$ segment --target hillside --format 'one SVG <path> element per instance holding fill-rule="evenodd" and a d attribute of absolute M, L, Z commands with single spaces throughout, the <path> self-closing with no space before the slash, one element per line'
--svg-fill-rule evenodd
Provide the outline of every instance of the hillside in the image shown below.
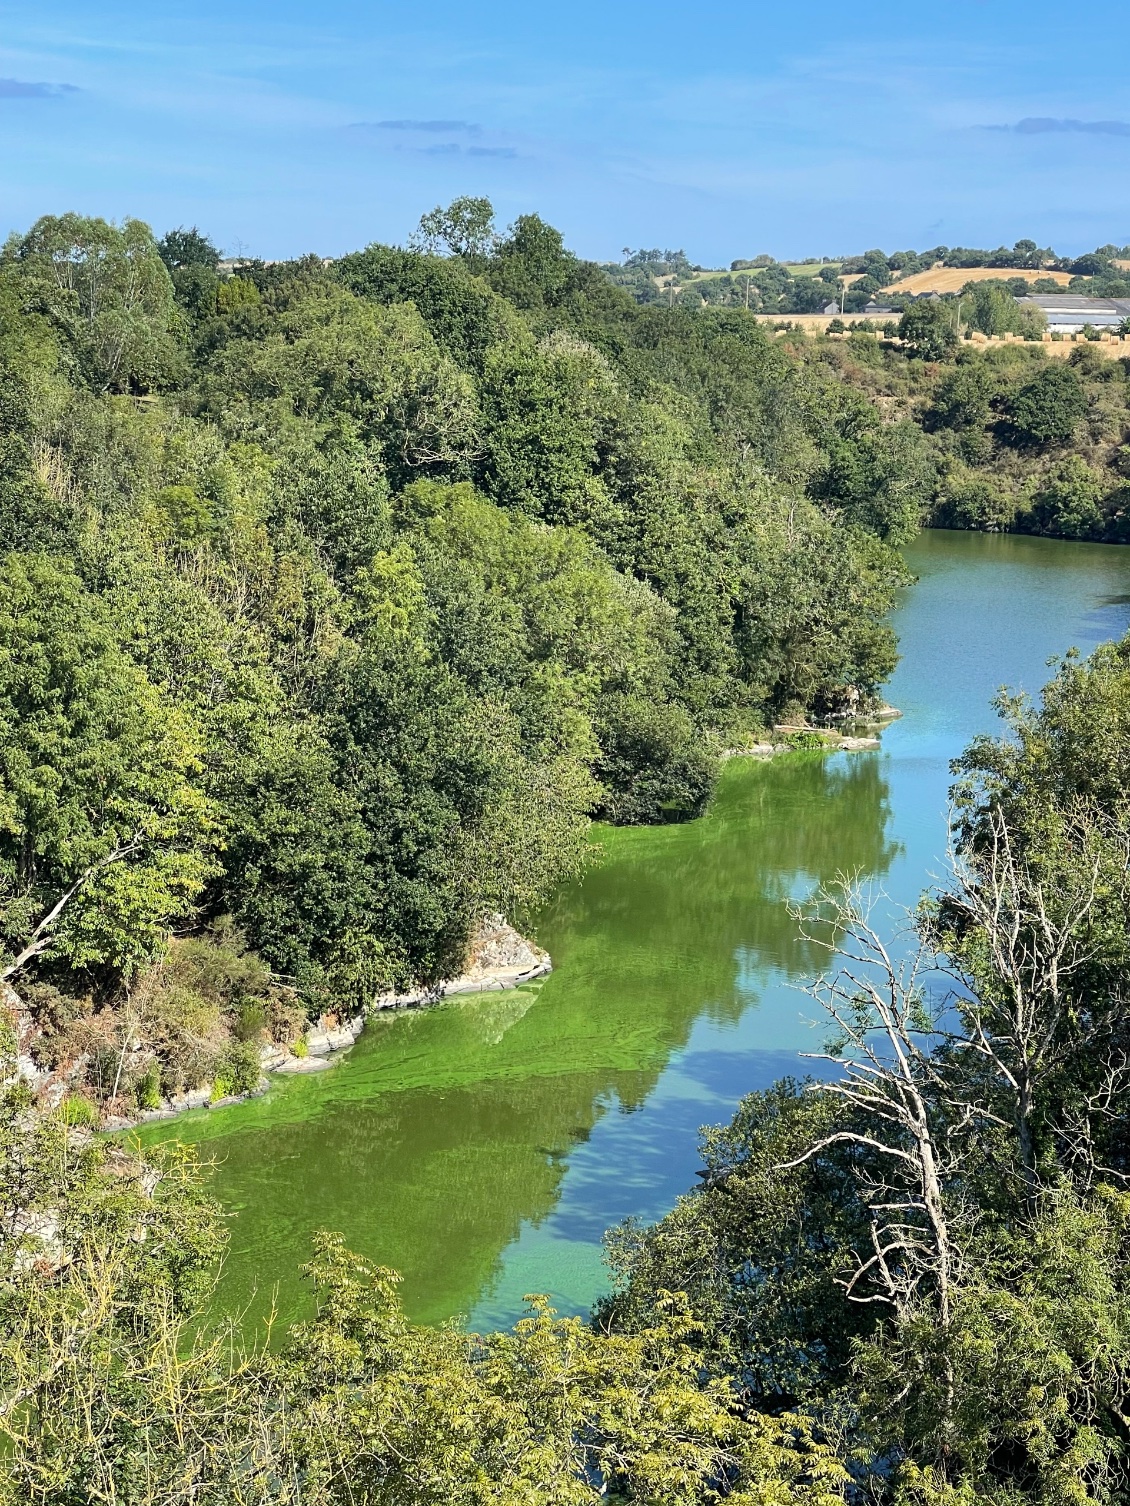
<path fill-rule="evenodd" d="M 931 269 L 896 278 L 890 285 L 891 290 L 901 294 L 956 293 L 971 282 L 994 280 L 998 281 L 1013 277 L 1019 277 L 1030 283 L 1049 280 L 1066 289 L 1072 281 L 1072 274 L 1060 271 L 1025 269 L 1004 271 L 991 267 L 957 268 L 940 266 Z"/>
<path fill-rule="evenodd" d="M 772 722 L 874 704 L 896 658 L 886 614 L 904 574 L 894 545 L 915 528 L 930 480 L 917 436 L 829 373 L 810 382 L 749 316 L 643 309 L 530 215 L 499 240 L 470 237 L 466 202 L 441 215 L 425 251 L 373 246 L 337 262 L 250 263 L 225 276 L 206 237 L 68 216 L 41 220 L 0 258 L 0 391 L 5 427 L 0 475 L 0 761 L 6 814 L 0 845 L 4 963 L 39 1028 L 40 1063 L 101 1112 L 219 1081 L 233 1088 L 255 1083 L 259 1045 L 292 1039 L 306 1016 L 354 1013 L 383 991 L 426 987 L 459 972 L 481 916 L 531 906 L 586 863 L 588 819 L 641 823 L 681 820 L 704 809 L 723 749 L 753 741 Z M 46 788 L 34 773 L 48 756 L 56 773 Z"/>

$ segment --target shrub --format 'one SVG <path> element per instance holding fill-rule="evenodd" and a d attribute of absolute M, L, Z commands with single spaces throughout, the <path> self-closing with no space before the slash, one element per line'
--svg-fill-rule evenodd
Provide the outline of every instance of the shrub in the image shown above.
<path fill-rule="evenodd" d="M 1086 395 L 1076 371 L 1065 363 L 1057 361 L 1049 364 L 1019 390 L 1011 401 L 1009 413 L 1014 435 L 1019 442 L 1044 446 L 1066 444 L 1072 437 L 1076 427 L 1086 408 Z"/>
<path fill-rule="evenodd" d="M 655 703 L 630 696 L 610 697 L 597 727 L 602 751 L 595 771 L 607 790 L 599 814 L 615 823 L 657 824 L 699 815 L 707 804 L 717 776 L 717 760 L 703 748 L 689 715 L 680 707 Z"/>
<path fill-rule="evenodd" d="M 930 300 L 921 300 L 907 307 L 899 322 L 898 334 L 908 347 L 912 355 L 926 360 L 937 361 L 949 356 L 958 342 L 950 309 L 942 303 Z"/>
<path fill-rule="evenodd" d="M 258 1085 L 261 1073 L 259 1052 L 248 1042 L 233 1042 L 227 1047 L 219 1058 L 213 1082 L 212 1097 L 213 1101 L 229 1096 L 236 1096 L 253 1092 Z"/>
<path fill-rule="evenodd" d="M 100 1115 L 97 1106 L 88 1098 L 80 1094 L 70 1094 L 62 1100 L 58 1107 L 57 1113 L 60 1120 L 69 1126 L 94 1128 L 100 1123 Z"/>
<path fill-rule="evenodd" d="M 1000 479 L 972 475 L 959 471 L 947 478 L 943 487 L 936 515 L 936 520 L 946 526 L 992 532 L 1005 531 L 1014 523 L 1017 510 L 1017 499 Z"/>
<path fill-rule="evenodd" d="M 1041 485 L 1035 496 L 1035 517 L 1042 531 L 1068 538 L 1100 538 L 1105 532 L 1105 510 L 1102 504 L 1104 487 L 1101 476 L 1076 455 L 1068 456 Z"/>
<path fill-rule="evenodd" d="M 250 1000 L 241 1004 L 235 1016 L 233 1027 L 233 1034 L 238 1041 L 248 1043 L 257 1041 L 262 1034 L 267 1022 L 267 1013 L 262 1001 Z"/>
<path fill-rule="evenodd" d="M 135 1099 L 140 1110 L 150 1110 L 158 1108 L 161 1102 L 161 1073 L 157 1063 L 153 1061 L 143 1076 L 136 1081 L 133 1088 Z"/>

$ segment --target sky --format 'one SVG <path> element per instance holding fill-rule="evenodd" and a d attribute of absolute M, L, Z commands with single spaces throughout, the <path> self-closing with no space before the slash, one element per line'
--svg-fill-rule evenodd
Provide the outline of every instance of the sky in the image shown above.
<path fill-rule="evenodd" d="M 330 257 L 375 241 L 403 244 L 423 212 L 462 193 L 490 196 L 501 228 L 523 212 L 540 212 L 580 255 L 618 261 L 627 247 L 679 248 L 707 267 L 766 252 L 782 259 L 935 246 L 999 246 L 1027 235 L 1063 254 L 1130 242 L 1130 27 L 1124 0 L 1075 8 L 1042 0 L 951 0 L 945 5 L 841 7 L 774 3 L 527 4 L 431 0 L 427 5 L 334 0 L 147 0 L 147 4 L 61 0 L 37 6 L 0 0 L 0 233 L 25 230 L 39 215 L 72 209 L 113 219 L 137 215 L 158 231 L 195 223 L 229 254 L 282 258 L 314 251 Z"/>

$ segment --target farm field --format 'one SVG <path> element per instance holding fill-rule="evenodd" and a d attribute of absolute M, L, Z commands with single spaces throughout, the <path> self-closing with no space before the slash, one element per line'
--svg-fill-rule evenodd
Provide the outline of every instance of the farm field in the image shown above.
<path fill-rule="evenodd" d="M 737 277 L 754 274 L 763 268 L 750 268 L 732 272 L 728 267 L 718 269 L 707 269 L 682 282 L 679 286 L 688 286 L 693 283 L 726 276 Z M 827 262 L 789 263 L 781 263 L 794 277 L 813 276 L 824 266 L 838 267 L 839 263 L 835 259 Z"/>
<path fill-rule="evenodd" d="M 1002 280 L 1021 276 L 1030 282 L 1040 279 L 1050 279 L 1065 287 L 1072 281 L 1070 273 L 1051 271 L 1034 271 L 1005 268 L 960 268 L 938 267 L 899 279 L 891 286 L 890 291 L 913 293 L 952 293 L 960 291 L 968 282 L 995 279 Z"/>

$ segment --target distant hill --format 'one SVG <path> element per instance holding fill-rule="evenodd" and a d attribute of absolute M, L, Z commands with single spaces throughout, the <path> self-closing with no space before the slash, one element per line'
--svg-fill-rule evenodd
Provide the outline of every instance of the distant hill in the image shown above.
<path fill-rule="evenodd" d="M 985 267 L 965 268 L 938 266 L 931 269 L 917 272 L 898 279 L 890 285 L 892 290 L 902 293 L 952 293 L 960 291 L 969 281 L 996 280 L 1010 280 L 1019 276 L 1030 282 L 1049 279 L 1066 288 L 1072 280 L 1072 273 L 1061 271 Z"/>

